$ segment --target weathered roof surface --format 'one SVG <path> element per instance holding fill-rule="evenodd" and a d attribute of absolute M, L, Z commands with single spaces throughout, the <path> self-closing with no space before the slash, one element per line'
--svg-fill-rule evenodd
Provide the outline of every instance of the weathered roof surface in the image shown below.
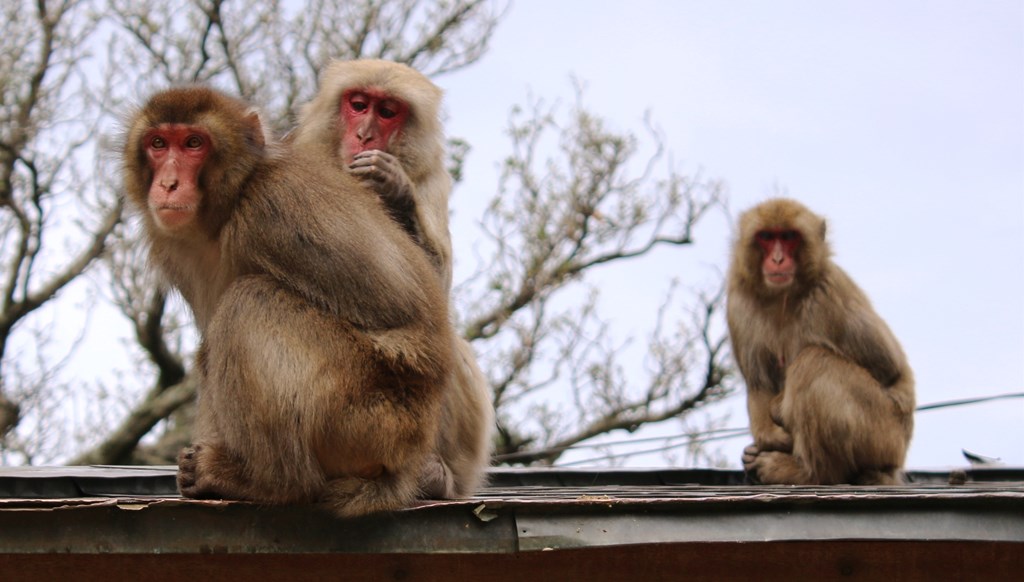
<path fill-rule="evenodd" d="M 488 486 L 471 499 L 425 502 L 396 514 L 350 521 L 337 520 L 311 507 L 262 507 L 244 502 L 182 499 L 175 490 L 174 467 L 44 467 L 0 469 L 0 551 L 151 551 L 156 547 L 178 551 L 203 551 L 203 545 L 236 551 L 472 552 L 695 541 L 737 541 L 867 539 L 975 540 L 1024 542 L 1024 470 L 996 468 L 967 470 L 964 485 L 949 485 L 949 472 L 911 472 L 909 485 L 894 487 L 834 486 L 756 486 L 744 484 L 742 472 L 721 470 L 494 469 Z M 22 533 L 11 537 L 8 525 L 56 520 L 66 525 L 89 523 L 88 534 L 48 542 Z M 290 537 L 276 529 L 269 538 L 261 523 L 268 519 L 281 528 L 290 524 Z M 106 540 L 93 532 L 122 521 Z M 151 537 L 140 525 L 152 525 L 159 535 Z"/>
<path fill-rule="evenodd" d="M 471 499 L 423 502 L 405 511 L 353 520 L 338 520 L 312 506 L 264 507 L 244 502 L 184 500 L 174 491 L 174 467 L 53 467 L 0 469 L 0 574 L 5 563 L 35 564 L 30 555 L 159 555 L 194 556 L 249 554 L 273 555 L 314 554 L 348 555 L 346 564 L 389 562 L 398 556 L 429 569 L 446 555 L 464 565 L 478 563 L 471 555 L 488 556 L 478 567 L 515 568 L 493 579 L 517 579 L 526 564 L 568 567 L 543 553 L 552 551 L 573 562 L 584 555 L 593 568 L 616 555 L 623 560 L 651 560 L 677 564 L 687 556 L 717 564 L 717 569 L 699 571 L 718 576 L 771 556 L 785 564 L 774 573 L 794 572 L 796 564 L 822 574 L 874 559 L 897 565 L 910 558 L 916 566 L 909 573 L 947 574 L 955 570 L 997 576 L 1024 568 L 1024 468 L 974 468 L 953 476 L 958 485 L 951 485 L 949 471 L 913 471 L 908 485 L 896 487 L 830 486 L 807 487 L 746 485 L 738 470 L 493 469 L 490 484 Z M 791 564 L 785 557 L 799 547 L 810 554 Z M 337 561 L 323 564 L 329 571 Z"/>

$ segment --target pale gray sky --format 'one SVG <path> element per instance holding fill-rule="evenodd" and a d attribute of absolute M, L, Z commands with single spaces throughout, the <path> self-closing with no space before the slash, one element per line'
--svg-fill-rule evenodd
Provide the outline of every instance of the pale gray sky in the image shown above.
<path fill-rule="evenodd" d="M 726 181 L 734 214 L 782 190 L 828 218 L 835 259 L 859 282 L 902 342 L 915 370 L 920 403 L 1024 390 L 1024 4 L 1019 1 L 684 1 L 586 1 L 516 0 L 498 29 L 490 53 L 477 65 L 437 80 L 447 93 L 448 132 L 472 144 L 465 181 L 453 198 L 458 281 L 474 268 L 475 223 L 497 184 L 498 162 L 511 151 L 505 131 L 509 108 L 533 94 L 568 109 L 574 100 L 571 75 L 585 82 L 585 105 L 618 129 L 643 134 L 642 118 L 649 109 L 677 166 Z M 697 234 L 697 248 L 662 251 L 603 281 L 604 302 L 621 329 L 641 336 L 671 276 L 696 287 L 725 268 L 731 226 L 721 216 L 709 219 Z M 962 447 L 1024 466 L 1024 399 L 920 413 L 907 465 L 914 467 L 962 465 Z M 741 395 L 712 411 L 731 414 L 731 426 L 747 422 Z M 734 467 L 746 438 L 721 445 Z"/>

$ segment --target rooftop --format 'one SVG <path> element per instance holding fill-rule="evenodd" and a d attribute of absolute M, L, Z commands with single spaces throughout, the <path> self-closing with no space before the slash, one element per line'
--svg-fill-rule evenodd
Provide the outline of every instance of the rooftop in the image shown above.
<path fill-rule="evenodd" d="M 404 511 L 344 521 L 310 506 L 265 507 L 246 502 L 182 499 L 175 490 L 174 466 L 162 467 L 70 467 L 0 468 L 0 580 L 5 567 L 49 575 L 94 573 L 97 579 L 128 562 L 147 572 L 175 577 L 196 568 L 219 570 L 221 579 L 256 576 L 294 579 L 295 573 L 336 572 L 339 567 L 420 579 L 450 579 L 454 570 L 466 579 L 521 580 L 531 572 L 560 573 L 563 579 L 612 579 L 647 571 L 647 579 L 660 579 L 681 567 L 713 577 L 758 573 L 758 579 L 884 574 L 887 579 L 933 579 L 959 573 L 974 579 L 1000 579 L 1024 569 L 1024 468 L 988 467 L 949 471 L 910 471 L 907 485 L 895 487 L 837 486 L 757 486 L 745 484 L 740 471 L 705 469 L 491 469 L 490 484 L 471 499 L 423 502 Z M 762 573 L 765 561 L 775 565 Z"/>

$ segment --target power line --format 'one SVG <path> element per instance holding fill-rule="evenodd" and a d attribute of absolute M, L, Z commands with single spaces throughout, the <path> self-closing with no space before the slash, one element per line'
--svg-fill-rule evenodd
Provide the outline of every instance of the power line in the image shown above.
<path fill-rule="evenodd" d="M 662 441 L 666 444 L 657 448 L 610 454 L 605 456 L 561 463 L 560 466 L 567 466 L 631 456 L 666 451 L 696 442 L 704 443 L 716 440 L 723 440 L 740 437 L 749 434 L 748 427 L 735 427 L 685 433 L 671 436 L 649 437 L 597 443 L 580 443 L 559 447 L 522 451 L 494 456 L 497 462 L 507 462 L 574 450 L 593 449 L 626 445 L 633 445 L 648 442 Z M 950 408 L 1007 399 L 1024 398 L 1024 392 L 1016 392 L 996 395 L 936 402 L 918 406 L 914 411 L 919 412 L 946 408 Z M 672 442 L 681 440 L 685 442 Z"/>
<path fill-rule="evenodd" d="M 686 445 L 690 445 L 698 442 L 702 444 L 714 440 L 722 440 L 742 436 L 749 433 L 748 429 L 743 428 L 741 429 L 720 429 L 719 432 L 730 432 L 736 434 L 721 434 L 705 438 L 694 437 L 691 435 L 683 435 L 675 437 L 661 437 L 667 443 L 663 446 L 649 449 L 637 450 L 620 453 L 612 453 L 608 455 L 567 462 L 559 463 L 559 466 L 569 466 L 592 463 L 598 461 L 668 451 Z M 685 437 L 692 437 L 685 442 L 673 443 L 669 444 L 668 441 L 681 439 Z M 643 439 L 646 440 L 656 440 L 654 439 Z M 596 447 L 602 445 L 593 445 Z"/>
<path fill-rule="evenodd" d="M 741 428 L 731 428 L 713 429 L 705 431 L 689 432 L 676 435 L 648 437 L 627 439 L 597 443 L 577 443 L 570 445 L 509 453 L 495 456 L 495 460 L 499 462 L 512 461 L 519 459 L 535 457 L 541 455 L 571 450 L 635 444 L 649 442 L 688 439 L 706 441 L 732 438 L 748 432 L 747 427 Z M 705 435 L 718 435 L 716 436 L 708 436 L 704 439 Z"/>
<path fill-rule="evenodd" d="M 957 400 L 934 403 L 917 407 L 918 412 L 948 407 L 952 407 L 980 403 L 1003 399 L 1020 398 L 1024 397 L 1024 392 L 1017 392 L 991 396 Z"/>

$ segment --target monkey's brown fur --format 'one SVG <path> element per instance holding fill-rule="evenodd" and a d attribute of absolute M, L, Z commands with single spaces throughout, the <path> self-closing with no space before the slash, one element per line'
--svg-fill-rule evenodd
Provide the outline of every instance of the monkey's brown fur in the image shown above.
<path fill-rule="evenodd" d="M 452 281 L 452 256 L 448 220 L 448 203 L 451 181 L 444 165 L 444 139 L 440 118 L 441 90 L 420 73 L 405 65 L 380 60 L 334 61 L 322 74 L 319 93 L 303 109 L 293 142 L 297 148 L 309 149 L 331 157 L 341 166 L 347 157 L 340 139 L 344 129 L 339 107 L 343 93 L 351 89 L 373 89 L 403 101 L 410 109 L 408 121 L 388 153 L 396 157 L 413 185 L 411 215 L 404 217 L 414 226 L 411 235 L 433 261 L 443 288 L 449 291 Z M 490 459 L 494 414 L 489 385 L 478 365 L 471 344 L 456 335 L 454 341 L 456 363 L 442 410 L 441 430 L 436 448 L 438 463 L 430 464 L 422 484 L 428 494 L 437 497 L 456 497 L 468 495 L 480 486 Z M 388 193 L 378 192 L 386 200 Z"/>
<path fill-rule="evenodd" d="M 377 196 L 328 161 L 310 153 L 276 152 L 264 145 L 262 129 L 248 105 L 204 87 L 188 87 L 158 92 L 132 119 L 124 147 L 124 180 L 128 198 L 141 213 L 153 264 L 178 288 L 193 310 L 202 338 L 199 362 L 202 384 L 194 446 L 179 457 L 179 487 L 185 496 L 243 499 L 266 503 L 325 502 L 341 517 L 405 507 L 414 499 L 437 437 L 446 380 L 454 365 L 446 299 L 431 264 L 387 214 Z M 170 121 L 205 127 L 214 145 L 197 178 L 199 202 L 193 224 L 174 230 L 163 229 L 147 201 L 155 172 L 146 159 L 143 138 L 150 129 Z"/>
<path fill-rule="evenodd" d="M 401 100 L 410 107 L 410 115 L 397 140 L 391 144 L 388 153 L 398 158 L 402 169 L 413 184 L 414 235 L 442 272 L 442 280 L 450 287 L 452 251 L 448 226 L 449 214 L 448 201 L 451 188 L 451 179 L 445 167 L 444 150 L 444 136 L 440 120 L 441 90 L 422 74 L 406 65 L 382 60 L 367 60 L 334 61 L 322 72 L 318 94 L 302 108 L 293 143 L 318 149 L 334 157 L 344 159 L 341 137 L 344 122 L 339 114 L 340 99 L 345 91 L 354 88 L 373 88 Z"/>
<path fill-rule="evenodd" d="M 915 401 L 913 375 L 899 343 L 858 286 L 831 260 L 824 220 L 794 200 L 774 198 L 755 207 L 741 215 L 729 276 L 727 318 L 735 357 L 747 384 L 750 427 L 755 442 L 744 451 L 744 467 L 752 477 L 763 483 L 814 484 L 894 484 L 902 482 L 901 470 L 912 432 Z M 795 255 L 798 270 L 793 283 L 783 290 L 767 286 L 761 273 L 764 253 L 755 238 L 760 231 L 798 230 L 803 240 Z"/>

